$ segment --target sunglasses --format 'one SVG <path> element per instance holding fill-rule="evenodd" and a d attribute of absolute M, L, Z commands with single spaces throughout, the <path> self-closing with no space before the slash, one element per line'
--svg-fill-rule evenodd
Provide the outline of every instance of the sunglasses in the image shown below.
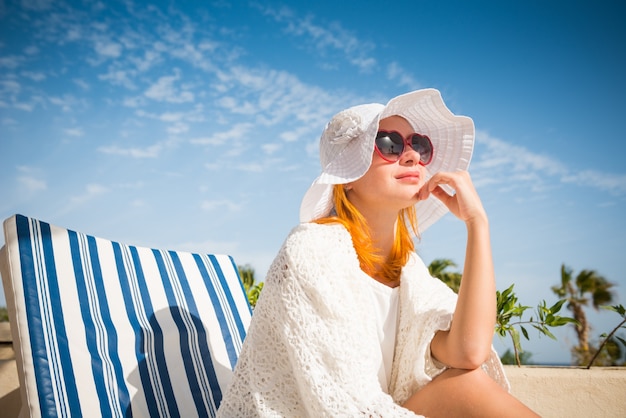
<path fill-rule="evenodd" d="M 398 132 L 392 131 L 385 131 L 381 130 L 377 134 L 375 142 L 375 148 L 379 155 L 385 160 L 389 162 L 393 162 L 398 161 L 408 145 L 420 155 L 420 164 L 425 166 L 431 162 L 433 155 L 433 146 L 431 141 L 427 136 L 415 133 L 406 138 L 402 137 Z"/>

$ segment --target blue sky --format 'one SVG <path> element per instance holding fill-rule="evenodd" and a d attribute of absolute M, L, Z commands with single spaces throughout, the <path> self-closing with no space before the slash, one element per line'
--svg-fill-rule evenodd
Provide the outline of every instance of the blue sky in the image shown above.
<path fill-rule="evenodd" d="M 120 2 L 30 0 L 21 2 L 3 0 L 0 9 L 0 218 L 20 213 L 83 232 L 135 245 L 231 254 L 239 264 L 251 264 L 260 280 L 290 229 L 297 224 L 300 199 L 320 170 L 316 144 L 324 125 L 333 113 L 354 104 L 385 101 L 409 90 L 438 87 L 451 111 L 473 117 L 477 130 L 477 142 L 470 171 L 490 216 L 498 287 L 501 291 L 514 282 L 521 303 L 534 306 L 541 300 L 556 301 L 549 288 L 559 282 L 562 262 L 576 271 L 594 269 L 616 284 L 617 302 L 624 303 L 626 280 L 623 260 L 626 248 L 626 139 L 623 127 L 626 91 L 626 6 L 615 1 L 525 2 L 481 1 L 477 2 L 375 1 L 257 2 L 240 1 Z M 424 234 L 417 249 L 427 263 L 436 258 L 450 258 L 461 265 L 464 257 L 464 227 L 449 214 Z M 574 332 L 561 330 L 558 342 L 534 335 L 524 345 L 537 362 L 567 362 Z M 613 328 L 619 318 L 608 313 L 592 314 L 594 337 Z M 509 344 L 495 339 L 496 348 L 502 353 Z"/>

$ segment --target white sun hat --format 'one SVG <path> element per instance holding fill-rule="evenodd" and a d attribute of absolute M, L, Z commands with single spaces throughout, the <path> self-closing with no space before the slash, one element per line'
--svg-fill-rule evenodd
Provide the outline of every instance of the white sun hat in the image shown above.
<path fill-rule="evenodd" d="M 335 115 L 326 126 L 320 138 L 320 158 L 322 173 L 313 183 L 304 196 L 300 210 L 300 222 L 308 222 L 328 216 L 333 208 L 333 185 L 349 183 L 358 179 L 364 175 L 371 165 L 377 131 L 380 120 L 393 115 L 401 116 L 409 122 L 415 132 L 429 137 L 433 145 L 433 159 L 426 167 L 427 179 L 437 172 L 466 171 L 469 166 L 473 150 L 475 134 L 472 118 L 453 114 L 446 106 L 439 91 L 435 89 L 423 89 L 404 94 L 391 99 L 386 105 L 375 103 L 355 106 L 342 111 Z M 418 202 L 415 206 L 420 234 L 449 211 L 443 203 L 431 195 L 427 200 Z"/>

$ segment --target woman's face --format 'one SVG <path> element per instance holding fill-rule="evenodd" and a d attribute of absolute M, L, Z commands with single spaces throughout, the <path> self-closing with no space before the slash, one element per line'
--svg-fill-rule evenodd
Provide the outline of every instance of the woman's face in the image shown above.
<path fill-rule="evenodd" d="M 375 151 L 373 151 L 372 163 L 366 173 L 359 179 L 347 185 L 347 198 L 363 213 L 367 208 L 379 211 L 391 211 L 397 214 L 397 212 L 418 202 L 417 194 L 426 181 L 426 168 L 419 164 L 420 154 L 408 147 L 400 157 L 398 161 L 392 163 L 385 160 Z M 380 121 L 379 130 L 394 131 L 399 133 L 405 138 L 414 133 L 410 123 L 400 116 L 391 116 Z"/>

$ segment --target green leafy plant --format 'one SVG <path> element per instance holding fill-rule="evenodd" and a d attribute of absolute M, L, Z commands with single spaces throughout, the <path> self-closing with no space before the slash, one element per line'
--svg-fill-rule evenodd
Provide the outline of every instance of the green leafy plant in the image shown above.
<path fill-rule="evenodd" d="M 253 268 L 248 265 L 243 266 L 238 266 L 239 274 L 250 305 L 254 309 L 263 288 L 263 282 L 257 284 L 254 276 L 255 272 Z"/>
<path fill-rule="evenodd" d="M 520 357 L 522 351 L 520 331 L 526 340 L 530 340 L 527 326 L 534 328 L 541 334 L 545 335 L 552 339 L 557 340 L 549 328 L 558 327 L 571 323 L 576 323 L 575 319 L 558 315 L 558 314 L 566 300 L 562 299 L 553 305 L 548 307 L 545 300 L 540 302 L 535 310 L 536 316 L 532 316 L 527 320 L 523 320 L 524 313 L 532 307 L 525 306 L 518 302 L 518 298 L 513 290 L 514 284 L 502 292 L 496 291 L 497 303 L 497 310 L 496 333 L 503 337 L 510 336 L 513 346 L 515 357 L 515 361 L 519 367 L 522 363 Z"/>
<path fill-rule="evenodd" d="M 539 333 L 556 340 L 549 328 L 562 326 L 571 323 L 578 323 L 575 319 L 558 315 L 562 307 L 568 300 L 563 298 L 549 308 L 545 301 L 540 302 L 535 310 L 536 315 L 527 320 L 522 319 L 526 311 L 532 308 L 520 304 L 514 290 L 514 284 L 510 287 L 502 292 L 497 291 L 497 320 L 495 332 L 503 337 L 510 336 L 513 343 L 514 354 L 509 353 L 509 357 L 514 357 L 514 361 L 518 366 L 529 359 L 530 355 L 522 351 L 520 331 L 526 340 L 529 340 L 529 334 L 526 326 L 533 326 Z M 429 264 L 428 268 L 431 275 L 438 278 L 445 283 L 458 294 L 462 273 L 447 271 L 451 267 L 457 267 L 451 259 L 435 259 Z"/>
<path fill-rule="evenodd" d="M 516 356 L 510 348 L 508 348 L 500 358 L 502 364 L 507 365 L 517 365 L 518 363 Z M 527 351 L 519 352 L 519 359 L 521 363 L 525 365 L 532 364 L 531 358 L 533 354 Z"/>
<path fill-rule="evenodd" d="M 594 362 L 598 357 L 604 347 L 609 343 L 615 340 L 619 341 L 626 348 L 626 340 L 614 334 L 620 329 L 626 329 L 626 308 L 622 305 L 615 305 L 611 306 L 602 306 L 602 308 L 613 311 L 619 314 L 623 319 L 611 332 L 607 334 L 605 333 L 600 336 L 603 339 L 594 355 L 591 359 L 587 366 L 587 369 L 592 368 L 591 367 Z"/>
<path fill-rule="evenodd" d="M 6 307 L 0 307 L 0 322 L 8 322 L 9 320 L 8 311 Z"/>
<path fill-rule="evenodd" d="M 448 271 L 448 267 L 457 267 L 456 263 L 449 259 L 435 259 L 429 264 L 428 269 L 431 276 L 436 277 L 447 285 L 456 293 L 458 293 L 460 286 L 462 275 L 460 272 L 452 272 Z"/>

